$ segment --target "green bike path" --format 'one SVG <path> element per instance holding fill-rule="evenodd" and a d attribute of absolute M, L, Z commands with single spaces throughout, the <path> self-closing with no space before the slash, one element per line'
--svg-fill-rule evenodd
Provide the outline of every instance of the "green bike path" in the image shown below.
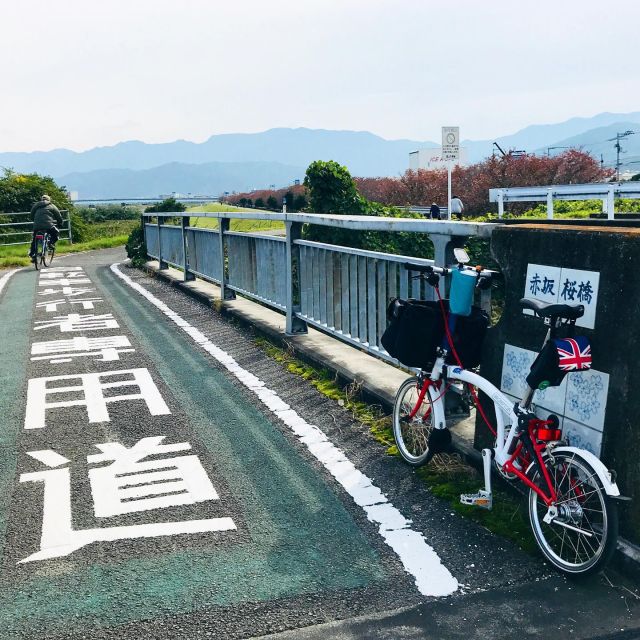
<path fill-rule="evenodd" d="M 232 516 L 235 531 L 89 544 L 66 557 L 19 564 L 37 549 L 43 506 L 41 486 L 15 482 L 20 474 L 34 470 L 27 452 L 49 450 L 72 460 L 82 460 L 101 439 L 87 422 L 84 408 L 72 407 L 46 410 L 52 422 L 40 431 L 23 431 L 27 378 L 92 372 L 91 363 L 73 359 L 70 363 L 29 362 L 29 345 L 38 339 L 58 337 L 55 327 L 38 334 L 31 327 L 52 317 L 42 309 L 36 309 L 39 276 L 31 270 L 14 275 L 2 301 L 3 315 L 11 320 L 1 325 L 3 367 L 0 401 L 5 417 L 0 435 L 2 447 L 0 522 L 9 544 L 3 556 L 0 596 L 0 625 L 6 637 L 36 637 L 107 628 L 168 615 L 188 614 L 203 608 L 236 608 L 243 604 L 269 603 L 326 593 L 348 602 L 350 592 L 385 594 L 391 583 L 402 584 L 411 597 L 397 599 L 398 605 L 417 600 L 414 586 L 398 562 L 380 543 L 372 526 L 361 527 L 367 520 L 351 513 L 337 487 L 329 487 L 324 476 L 235 382 L 173 327 L 159 319 L 157 310 L 135 295 L 107 271 L 85 267 L 104 304 L 100 311 L 109 311 L 120 325 L 109 333 L 126 333 L 136 351 L 126 355 L 126 367 L 148 367 L 172 415 L 150 417 L 141 402 L 113 404 L 108 429 L 99 428 L 104 440 L 125 442 L 129 446 L 143 436 L 162 434 L 173 442 L 188 441 L 203 462 L 224 507 L 217 515 Z M 72 476 L 72 495 L 78 506 L 73 527 L 95 525 L 86 478 Z M 93 363 L 93 368 L 114 370 L 117 363 Z M 152 521 L 150 510 L 134 522 Z"/>
<path fill-rule="evenodd" d="M 638 625 L 637 587 L 609 573 L 583 585 L 568 582 L 503 540 L 452 513 L 446 505 L 429 494 L 414 472 L 384 452 L 347 412 L 303 380 L 283 370 L 253 343 L 251 335 L 168 285 L 121 266 L 130 285 L 108 267 L 123 258 L 114 250 L 64 258 L 57 264 L 81 271 L 62 275 L 87 277 L 86 292 L 74 298 L 72 279 L 51 286 L 46 277 L 26 269 L 11 276 L 0 293 L 0 549 L 0 639 L 252 638 L 266 636 L 285 639 L 519 638 L 552 635 L 581 638 L 627 638 Z M 337 481 L 310 448 L 225 365 L 203 349 L 204 340 L 224 348 L 242 370 L 260 380 L 301 417 L 318 426 L 389 499 L 367 510 Z M 424 537 L 460 586 L 447 597 L 426 597 L 396 549 L 385 542 L 390 532 L 371 519 L 371 513 L 397 507 L 410 521 L 407 526 Z M 118 502 L 109 492 L 123 487 L 102 483 L 115 464 L 98 466 L 128 455 L 115 479 L 130 478 L 147 464 L 156 475 L 139 495 L 132 480 Z M 133 290 L 137 283 L 176 313 L 173 317 Z M 185 486 L 174 490 L 165 483 L 181 469 L 185 471 Z M 100 400 L 77 400 L 84 392 L 102 397 L 107 416 L 99 417 Z M 83 328 L 73 325 L 86 315 L 93 316 Z M 203 523 L 227 523 L 206 532 Z M 173 498 L 187 494 L 196 496 L 191 502 Z M 34 402 L 39 388 L 46 399 Z M 144 455 L 132 455 L 144 443 Z"/>

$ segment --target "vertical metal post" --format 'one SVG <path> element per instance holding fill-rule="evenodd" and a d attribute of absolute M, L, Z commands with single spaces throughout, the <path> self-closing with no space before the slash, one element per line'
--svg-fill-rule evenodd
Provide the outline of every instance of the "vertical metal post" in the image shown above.
<path fill-rule="evenodd" d="M 466 236 L 453 236 L 437 234 L 430 234 L 429 236 L 434 246 L 434 261 L 436 266 L 442 267 L 446 267 L 452 264 L 455 260 L 453 252 L 453 248 L 463 247 L 468 237 Z M 440 288 L 444 295 L 448 295 L 449 287 L 449 278 L 443 278 L 440 284 Z"/>
<path fill-rule="evenodd" d="M 547 219 L 553 219 L 554 212 L 553 193 L 552 188 L 548 188 L 547 193 Z"/>
<path fill-rule="evenodd" d="M 228 288 L 228 275 L 226 267 L 226 247 L 225 232 L 229 231 L 230 225 L 230 220 L 227 218 L 219 218 L 219 244 L 220 266 L 220 290 L 221 300 L 234 300 L 236 296 L 234 291 Z"/>
<path fill-rule="evenodd" d="M 607 216 L 609 220 L 613 220 L 614 218 L 615 203 L 614 196 L 614 186 L 610 186 L 608 191 L 607 198 Z"/>
<path fill-rule="evenodd" d="M 447 216 L 448 220 L 452 219 L 451 205 L 452 197 L 452 186 L 451 182 L 452 176 L 452 162 L 450 159 L 447 163 L 448 173 L 448 205 Z"/>
<path fill-rule="evenodd" d="M 71 212 L 67 210 L 68 235 L 68 239 L 70 244 L 73 244 L 72 232 L 71 221 Z"/>
<path fill-rule="evenodd" d="M 500 220 L 504 215 L 504 195 L 502 191 L 498 191 L 498 216 Z"/>
<path fill-rule="evenodd" d="M 306 334 L 308 331 L 306 323 L 295 314 L 300 311 L 300 247 L 294 242 L 301 238 L 302 230 L 302 223 L 286 221 L 286 299 L 286 327 L 285 331 L 287 335 L 293 335 Z"/>
<path fill-rule="evenodd" d="M 194 274 L 189 272 L 189 264 L 188 249 L 187 234 L 186 230 L 189 225 L 190 217 L 183 215 L 181 219 L 182 242 L 183 250 L 183 269 L 184 267 L 183 281 L 193 281 L 195 278 Z"/>
<path fill-rule="evenodd" d="M 159 269 L 168 269 L 169 266 L 167 262 L 162 260 L 162 248 L 161 231 L 161 227 L 164 223 L 164 219 L 159 214 L 157 217 L 158 249 L 158 253 Z"/>

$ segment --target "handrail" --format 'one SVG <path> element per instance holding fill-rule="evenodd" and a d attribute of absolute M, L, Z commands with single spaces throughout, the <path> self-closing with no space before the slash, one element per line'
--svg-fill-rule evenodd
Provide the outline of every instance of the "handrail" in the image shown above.
<path fill-rule="evenodd" d="M 309 324 L 386 360 L 392 359 L 383 349 L 380 340 L 386 326 L 386 310 L 390 296 L 430 299 L 432 291 L 402 267 L 407 261 L 424 266 L 448 266 L 454 263 L 453 246 L 460 246 L 468 236 L 488 237 L 501 224 L 331 214 L 244 212 L 230 210 L 211 212 L 148 212 L 141 215 L 148 254 L 159 261 L 160 270 L 172 265 L 182 270 L 184 280 L 192 280 L 197 276 L 220 285 L 221 300 L 233 299 L 237 293 L 285 313 L 287 335 L 305 333 Z M 304 224 L 360 231 L 408 232 L 427 234 L 434 246 L 434 260 L 365 250 L 301 239 Z M 261 233 L 230 231 L 231 219 L 279 221 L 285 223 L 285 237 Z M 218 230 L 189 226 L 193 218 L 210 218 L 219 220 Z M 491 302 L 489 290 L 481 292 L 480 303 L 486 310 Z"/>
<path fill-rule="evenodd" d="M 152 212 L 143 214 L 143 218 L 184 218 L 201 217 L 219 219 L 255 219 L 281 221 L 287 223 L 309 224 L 356 230 L 424 233 L 428 234 L 454 236 L 470 236 L 489 237 L 498 223 L 471 222 L 442 220 L 430 220 L 414 218 L 395 218 L 379 216 L 370 216 L 327 214 L 297 213 L 278 213 L 225 211 L 223 212 Z"/>

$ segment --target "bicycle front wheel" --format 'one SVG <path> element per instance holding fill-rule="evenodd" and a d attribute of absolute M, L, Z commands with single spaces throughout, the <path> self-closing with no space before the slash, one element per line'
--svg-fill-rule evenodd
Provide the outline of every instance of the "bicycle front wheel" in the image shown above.
<path fill-rule="evenodd" d="M 595 471 L 587 461 L 577 452 L 559 452 L 548 456 L 546 463 L 550 478 L 557 495 L 556 501 L 549 509 L 536 491 L 529 489 L 529 516 L 535 539 L 543 554 L 554 566 L 564 573 L 575 576 L 584 576 L 597 572 L 606 565 L 615 549 L 618 533 L 618 522 L 617 505 L 606 493 Z M 546 487 L 546 483 L 537 470 L 532 481 L 540 487 Z"/>
<path fill-rule="evenodd" d="M 400 387 L 396 395 L 393 411 L 393 433 L 398 450 L 405 461 L 413 466 L 419 466 L 425 463 L 429 452 L 428 441 L 434 426 L 434 415 L 431 397 L 427 391 L 418 407 L 421 385 L 417 377 L 413 377 L 406 380 Z"/>

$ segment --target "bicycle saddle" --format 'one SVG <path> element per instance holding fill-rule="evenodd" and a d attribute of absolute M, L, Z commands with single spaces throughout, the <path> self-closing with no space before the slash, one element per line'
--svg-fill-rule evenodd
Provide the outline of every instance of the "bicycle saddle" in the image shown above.
<path fill-rule="evenodd" d="M 584 306 L 579 304 L 577 305 L 572 305 L 552 303 L 547 303 L 532 299 L 522 298 L 520 304 L 523 309 L 529 309 L 534 311 L 539 317 L 559 317 L 570 320 L 579 318 L 584 315 Z"/>

